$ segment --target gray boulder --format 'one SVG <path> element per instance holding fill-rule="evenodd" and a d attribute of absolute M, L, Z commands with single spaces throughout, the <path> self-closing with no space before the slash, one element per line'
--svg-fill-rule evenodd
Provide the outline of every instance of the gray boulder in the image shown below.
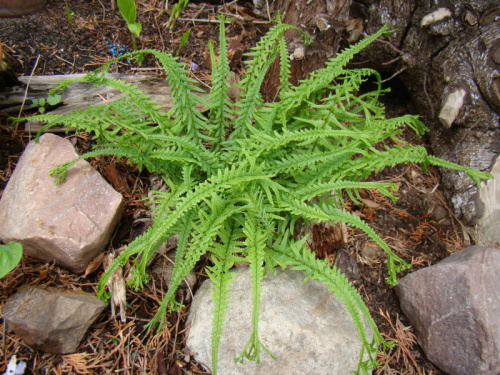
<path fill-rule="evenodd" d="M 25 254 L 46 261 L 54 261 L 76 273 L 83 272 L 90 261 L 105 247 L 111 236 L 112 231 L 120 218 L 122 210 L 122 196 L 112 188 L 88 162 L 81 160 L 70 169 L 65 183 L 56 185 L 49 173 L 56 165 L 75 159 L 78 155 L 69 141 L 52 134 L 44 134 L 38 143 L 32 142 L 28 145 L 7 185 L 0 201 L 0 239 L 6 242 L 13 241 L 20 242 L 23 246 Z"/>
<path fill-rule="evenodd" d="M 250 336 L 252 307 L 250 270 L 247 266 L 236 270 L 235 279 L 231 287 L 228 308 L 219 351 L 218 374 L 223 375 L 264 374 L 268 375 L 281 374 L 293 375 L 314 374 L 350 374 L 356 370 L 361 346 L 361 342 L 351 317 L 344 305 L 329 292 L 327 287 L 313 281 L 303 282 L 304 274 L 298 271 L 278 271 L 276 276 L 269 275 L 263 280 L 259 327 L 261 341 L 277 359 L 275 361 L 262 349 L 260 365 L 247 360 L 242 364 L 236 363 L 234 359 L 239 356 Z M 187 323 L 190 327 L 187 345 L 197 360 L 210 370 L 211 363 L 212 298 L 209 279 L 202 284 L 195 295 L 188 318 Z M 366 325 L 370 340 L 372 336 L 372 330 Z"/>
<path fill-rule="evenodd" d="M 416 330 L 418 341 L 428 359 L 449 375 L 489 374 L 496 375 L 500 372 L 500 249 L 477 246 L 473 246 L 454 254 L 437 264 L 410 274 L 401 279 L 396 291 L 399 297 L 402 309 Z"/>
<path fill-rule="evenodd" d="M 50 353 L 65 354 L 75 352 L 89 327 L 104 309 L 105 304 L 95 296 L 83 292 L 71 291 L 63 291 L 51 288 L 43 289 L 32 286 L 22 286 L 15 295 L 8 299 L 2 310 L 8 330 L 12 331 L 30 346 Z"/>

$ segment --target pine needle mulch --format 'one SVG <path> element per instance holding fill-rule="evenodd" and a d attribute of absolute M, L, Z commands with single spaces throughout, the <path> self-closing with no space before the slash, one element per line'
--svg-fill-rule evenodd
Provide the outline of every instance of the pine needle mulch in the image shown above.
<path fill-rule="evenodd" d="M 185 303 L 185 307 L 180 311 L 167 314 L 164 325 L 161 331 L 154 330 L 150 331 L 145 326 L 154 315 L 166 289 L 162 276 L 152 275 L 151 282 L 142 290 L 138 292 L 127 290 L 127 307 L 124 323 L 118 314 L 111 310 L 111 304 L 102 312 L 88 331 L 76 353 L 64 355 L 50 354 L 31 348 L 12 332 L 8 332 L 4 324 L 3 315 L 0 324 L 0 372 L 5 371 L 7 364 L 13 355 L 27 363 L 27 374 L 153 374 L 167 375 L 190 374 L 207 374 L 186 350 L 185 343 L 187 330 L 185 323 L 189 309 L 189 302 Z M 0 311 L 8 298 L 14 294 L 21 285 L 32 285 L 42 288 L 53 287 L 65 290 L 79 290 L 95 295 L 98 281 L 103 272 L 102 255 L 91 263 L 84 274 L 76 275 L 53 264 L 23 256 L 21 263 L 11 272 L 0 280 Z M 126 188 L 123 192 L 125 207 L 124 217 L 114 234 L 106 253 L 113 252 L 113 248 L 126 244 L 147 227 L 147 220 L 139 218 L 134 225 L 134 218 L 140 210 L 145 211 L 144 198 L 147 194 L 147 178 L 139 174 L 137 170 L 126 164 L 104 157 L 92 159 L 91 164 L 104 174 L 106 169 L 110 177 L 109 181 L 114 187 L 121 182 Z M 0 130 L 0 145 L 2 162 L 0 175 L 2 192 L 19 158 L 20 152 L 11 155 L 12 150 L 22 150 L 27 141 L 21 129 L 16 130 L 3 124 Z M 89 135 L 84 134 L 69 137 L 80 151 L 88 149 L 91 143 Z M 189 300 L 187 291 L 181 291 L 180 299 Z M 162 261 L 164 266 L 168 260 L 164 257 Z"/>
<path fill-rule="evenodd" d="M 16 354 L 18 360 L 27 361 L 29 372 L 36 374 L 104 374 L 108 373 L 131 374 L 205 374 L 200 365 L 194 362 L 190 353 L 185 351 L 186 328 L 184 323 L 186 319 L 189 305 L 178 312 L 168 314 L 161 332 L 146 330 L 145 325 L 155 313 L 159 302 L 163 297 L 164 291 L 154 288 L 154 281 L 149 287 L 137 293 L 131 291 L 127 292 L 128 307 L 125 322 L 121 322 L 118 316 L 113 319 L 109 305 L 101 314 L 90 328 L 76 353 L 65 355 L 50 354 L 35 350 L 24 344 L 20 338 L 13 333 L 6 332 L 3 320 L 1 325 L 2 339 L 0 354 L 0 369 L 4 369 L 11 357 Z M 52 264 L 46 263 L 24 256 L 21 264 L 4 278 L 0 280 L 0 309 L 8 299 L 22 284 L 35 285 L 42 288 L 53 287 L 69 290 L 81 290 L 94 295 L 100 271 L 86 277 L 74 275 Z"/>

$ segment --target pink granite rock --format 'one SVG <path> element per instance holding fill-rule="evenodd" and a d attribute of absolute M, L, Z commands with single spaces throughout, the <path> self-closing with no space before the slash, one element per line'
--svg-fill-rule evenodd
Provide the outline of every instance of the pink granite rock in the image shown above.
<path fill-rule="evenodd" d="M 88 162 L 81 160 L 69 169 L 66 182 L 57 186 L 49 173 L 56 165 L 75 159 L 77 155 L 69 141 L 52 134 L 44 134 L 38 143 L 32 142 L 27 146 L 8 183 L 0 201 L 0 239 L 6 242 L 13 241 L 20 242 L 23 246 L 25 254 L 46 261 L 52 261 L 77 273 L 83 272 L 90 261 L 105 247 L 111 236 L 113 230 L 120 218 L 122 210 L 122 196 L 112 188 Z"/>
<path fill-rule="evenodd" d="M 410 274 L 401 279 L 396 291 L 399 297 L 402 309 L 416 330 L 418 341 L 429 360 L 449 375 L 496 375 L 500 373 L 500 249 L 478 246 L 474 246 L 453 254 L 437 264 Z"/>
<path fill-rule="evenodd" d="M 9 331 L 13 331 L 29 345 L 41 350 L 52 353 L 63 354 L 75 352 L 88 329 L 104 308 L 105 304 L 95 296 L 81 291 L 65 291 L 53 288 L 44 289 L 25 285 L 20 288 L 16 294 L 9 298 L 1 311 Z"/>

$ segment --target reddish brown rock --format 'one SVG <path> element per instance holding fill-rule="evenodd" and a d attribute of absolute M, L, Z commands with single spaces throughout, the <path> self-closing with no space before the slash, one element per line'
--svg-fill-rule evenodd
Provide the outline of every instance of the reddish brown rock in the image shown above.
<path fill-rule="evenodd" d="M 104 309 L 105 304 L 95 296 L 83 292 L 71 291 L 62 291 L 54 288 L 44 289 L 32 286 L 22 286 L 17 293 L 8 300 L 1 311 L 9 331 L 13 331 L 29 345 L 47 352 L 59 354 L 65 354 L 75 352 L 89 327 Z"/>
<path fill-rule="evenodd" d="M 13 241 L 20 242 L 23 246 L 25 254 L 46 261 L 53 261 L 77 273 L 83 272 L 90 261 L 105 247 L 111 236 L 112 231 L 120 218 L 122 210 L 122 196 L 114 190 L 88 162 L 81 160 L 70 169 L 65 183 L 56 186 L 53 178 L 48 173 L 57 165 L 74 159 L 78 156 L 68 140 L 51 134 L 44 134 L 38 144 L 32 142 L 28 145 L 7 185 L 0 201 L 0 239 L 6 242 Z"/>
<path fill-rule="evenodd" d="M 449 375 L 498 375 L 500 371 L 500 249 L 477 246 L 473 246 L 452 255 L 435 265 L 412 273 L 401 279 L 396 291 L 400 299 L 402 309 L 416 330 L 419 343 L 430 360 Z"/>

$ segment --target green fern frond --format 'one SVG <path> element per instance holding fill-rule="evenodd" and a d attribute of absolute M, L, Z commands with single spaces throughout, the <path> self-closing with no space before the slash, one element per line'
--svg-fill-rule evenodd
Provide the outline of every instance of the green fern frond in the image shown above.
<path fill-rule="evenodd" d="M 274 227 L 265 210 L 265 206 L 262 204 L 264 197 L 263 195 L 257 196 L 253 193 L 247 193 L 250 198 L 249 211 L 245 218 L 245 224 L 243 229 L 246 239 L 245 243 L 250 264 L 250 268 L 252 291 L 252 332 L 246 345 L 238 360 L 241 362 L 244 358 L 260 363 L 260 349 L 262 348 L 267 352 L 269 352 L 260 341 L 258 332 L 260 308 L 261 290 L 261 284 L 264 277 L 264 257 L 267 241 L 273 231 Z"/>
<path fill-rule="evenodd" d="M 227 307 L 229 303 L 227 295 L 229 295 L 230 285 L 234 278 L 234 277 L 230 270 L 234 263 L 226 261 L 226 258 L 219 259 L 213 255 L 212 260 L 214 266 L 210 267 L 206 267 L 207 274 L 211 280 L 212 284 L 212 294 L 214 305 L 212 326 L 212 337 L 211 341 L 212 345 L 212 369 L 215 369 L 212 374 L 216 374 L 218 366 L 218 355 L 221 336 L 226 314 Z"/>
<path fill-rule="evenodd" d="M 89 152 L 80 156 L 72 161 L 61 164 L 53 168 L 50 173 L 51 177 L 59 176 L 55 179 L 56 184 L 60 184 L 66 181 L 67 172 L 70 168 L 80 160 L 81 160 L 101 155 L 115 155 L 120 157 L 124 157 L 136 160 L 138 159 L 138 150 L 134 150 L 119 148 L 106 148 Z"/>
<path fill-rule="evenodd" d="M 341 210 L 331 206 L 329 207 L 323 205 L 322 209 L 326 214 L 330 216 L 333 221 L 342 222 L 360 229 L 366 233 L 370 238 L 388 254 L 387 264 L 388 270 L 388 277 L 386 278 L 386 282 L 391 285 L 397 285 L 397 273 L 410 268 L 410 265 L 393 253 L 389 247 L 371 227 L 364 221 L 357 216 L 349 212 Z"/>
<path fill-rule="evenodd" d="M 291 269 L 304 272 L 306 279 L 311 278 L 328 286 L 330 290 L 334 292 L 335 296 L 341 300 L 346 307 L 352 317 L 362 344 L 363 349 L 360 354 L 360 362 L 363 362 L 363 357 L 365 350 L 368 355 L 367 365 L 371 369 L 377 369 L 377 354 L 380 344 L 387 345 L 380 333 L 367 308 L 357 291 L 343 274 L 335 267 L 331 268 L 326 260 L 322 260 L 315 258 L 314 254 L 301 243 L 292 244 L 288 243 L 285 246 L 275 243 L 269 246 L 269 249 L 280 262 L 291 266 Z M 371 328 L 373 333 L 373 338 L 370 343 L 364 327 L 363 318 Z"/>
<path fill-rule="evenodd" d="M 212 63 L 212 88 L 210 92 L 209 99 L 210 120 L 208 126 L 209 134 L 214 140 L 211 147 L 216 150 L 220 147 L 220 143 L 225 140 L 225 133 L 226 127 L 221 125 L 229 122 L 232 116 L 231 104 L 228 93 L 230 86 L 228 81 L 228 77 L 230 73 L 229 61 L 228 61 L 225 31 L 225 18 L 221 16 L 219 55 L 219 60 L 217 63 L 213 49 L 213 43 L 209 43 L 209 47 Z"/>
<path fill-rule="evenodd" d="M 212 338 L 212 369 L 216 374 L 218 353 L 232 277 L 230 269 L 236 261 L 250 262 L 253 310 L 251 336 L 237 360 L 250 359 L 259 361 L 261 349 L 272 355 L 260 340 L 258 333 L 262 278 L 277 266 L 301 270 L 306 277 L 326 284 L 346 306 L 352 317 L 362 343 L 358 371 L 376 368 L 378 346 L 387 347 L 359 294 L 340 272 L 315 256 L 305 245 L 306 237 L 296 242 L 290 233 L 300 219 L 317 222 L 339 221 L 362 230 L 387 253 L 388 283 L 395 284 L 397 273 L 408 267 L 366 222 L 343 208 L 345 196 L 358 203 L 361 189 L 374 189 L 394 200 L 396 184 L 361 181 L 384 167 L 411 162 L 464 171 L 477 183 L 492 176 L 430 156 L 423 147 L 410 145 L 398 138 L 406 127 L 420 135 L 427 130 L 417 117 L 405 116 L 387 120 L 379 98 L 382 93 L 380 74 L 369 69 L 349 70 L 344 68 L 354 54 L 385 32 L 385 28 L 341 52 L 327 64 L 294 87 L 290 83 L 290 64 L 284 32 L 292 27 L 278 22 L 248 54 L 247 69 L 240 84 L 242 90 L 241 99 L 233 105 L 229 100 L 227 76 L 230 72 L 223 17 L 220 31 L 219 56 L 215 56 L 213 44 L 209 46 L 212 65 L 212 86 L 207 102 L 195 94 L 200 90 L 177 59 L 169 54 L 152 50 L 136 51 L 110 61 L 84 78 L 62 82 L 53 91 L 59 93 L 76 81 L 109 86 L 123 93 L 123 98 L 93 106 L 67 115 L 40 115 L 33 118 L 48 122 L 43 131 L 61 123 L 78 131 L 91 132 L 99 145 L 92 151 L 51 171 L 61 183 L 70 167 L 81 159 L 106 154 L 118 156 L 158 174 L 166 184 L 167 191 L 152 193 L 148 200 L 154 215 L 153 225 L 144 233 L 133 240 L 104 273 L 97 287 L 99 298 L 107 299 L 106 285 L 109 278 L 119 267 L 132 263 L 128 286 L 138 289 L 148 280 L 147 265 L 163 242 L 173 235 L 180 235 L 169 289 L 148 327 L 162 327 L 166 312 L 181 307 L 175 298 L 178 287 L 203 256 L 208 253 L 213 263 L 206 268 L 211 281 L 214 304 Z M 155 56 L 164 68 L 174 101 L 172 110 L 162 113 L 156 102 L 133 85 L 120 81 L 107 74 L 115 60 L 147 54 Z M 265 103 L 259 92 L 270 65 L 277 57 L 280 67 L 278 102 Z M 359 88 L 369 78 L 378 81 L 378 90 L 360 95 Z M 382 142 L 392 139 L 399 146 L 381 148 Z M 373 329 L 373 340 L 367 338 L 364 321 Z M 197 110 L 199 103 L 209 110 L 208 118 Z"/>
<path fill-rule="evenodd" d="M 397 284 L 396 274 L 410 267 L 409 265 L 396 255 L 392 251 L 387 245 L 375 232 L 369 225 L 357 216 L 348 212 L 344 211 L 332 206 L 307 204 L 296 199 L 288 200 L 282 200 L 282 208 L 296 215 L 312 220 L 342 222 L 362 230 L 378 245 L 388 254 L 387 267 L 388 265 L 388 277 L 386 280 L 389 284 L 393 285 Z"/>
<path fill-rule="evenodd" d="M 213 315 L 212 338 L 212 365 L 213 373 L 216 374 L 217 368 L 219 346 L 227 308 L 229 301 L 227 297 L 229 294 L 230 285 L 233 280 L 233 274 L 229 272 L 234 262 L 234 253 L 240 250 L 237 246 L 235 249 L 234 245 L 241 237 L 242 233 L 235 222 L 224 224 L 224 230 L 221 239 L 222 243 L 218 246 L 219 250 L 211 256 L 214 266 L 205 268 L 212 282 L 212 293 L 214 304 Z"/>
<path fill-rule="evenodd" d="M 172 108 L 169 112 L 174 118 L 171 129 L 173 135 L 186 134 L 201 144 L 206 137 L 203 133 L 205 126 L 205 121 L 201 113 L 195 109 L 197 103 L 204 103 L 203 99 L 194 93 L 194 91 L 203 91 L 196 86 L 196 81 L 188 77 L 186 70 L 183 69 L 184 64 L 178 62 L 176 57 L 174 57 L 170 54 L 150 49 L 147 49 L 122 55 L 122 58 L 129 58 L 133 56 L 148 53 L 154 55 L 162 65 L 167 75 L 167 81 L 169 84 L 174 104 Z"/>
<path fill-rule="evenodd" d="M 342 137 L 357 139 L 362 139 L 369 136 L 370 132 L 362 132 L 354 130 L 330 130 L 303 129 L 292 132 L 290 131 L 275 132 L 273 136 L 268 136 L 263 134 L 255 135 L 255 139 L 258 143 L 253 140 L 249 141 L 240 140 L 240 147 L 256 148 L 255 152 L 258 156 L 283 147 L 291 143 L 300 142 L 301 146 L 312 144 L 317 140 L 321 138 L 329 138 L 334 139 Z"/>
<path fill-rule="evenodd" d="M 471 179 L 476 185 L 481 186 L 481 180 L 485 180 L 492 179 L 493 175 L 489 173 L 482 172 L 477 170 L 461 166 L 455 163 L 450 162 L 430 155 L 428 155 L 426 161 L 432 165 L 454 170 L 466 172 Z"/>
<path fill-rule="evenodd" d="M 280 64 L 280 86 L 278 87 L 278 91 L 281 95 L 289 90 L 291 86 L 291 79 L 290 58 L 283 31 L 277 35 L 277 40 L 278 52 Z M 281 19 L 277 16 L 277 24 L 281 24 Z"/>
<path fill-rule="evenodd" d="M 173 269 L 170 283 L 170 287 L 164 299 L 161 303 L 157 312 L 148 324 L 149 329 L 158 326 L 158 331 L 163 327 L 165 314 L 169 305 L 175 305 L 175 293 L 182 281 L 194 267 L 201 257 L 207 250 L 223 226 L 225 221 L 232 215 L 243 210 L 245 206 L 239 206 L 233 205 L 220 199 L 212 193 L 211 210 L 210 214 L 199 209 L 198 216 L 200 220 L 199 224 L 193 228 L 192 238 L 189 242 L 188 248 L 184 256 L 183 261 L 175 265 Z"/>
<path fill-rule="evenodd" d="M 418 163 L 427 166 L 429 163 L 428 155 L 426 149 L 421 146 L 411 146 L 404 148 L 397 146 L 391 148 L 387 147 L 385 151 L 377 151 L 372 148 L 372 153 L 368 153 L 365 155 L 354 161 L 350 161 L 343 169 L 334 174 L 334 178 L 338 179 L 351 178 L 355 176 L 362 179 L 367 178 L 371 173 L 379 171 L 386 167 L 409 162 Z"/>
<path fill-rule="evenodd" d="M 306 100 L 310 100 L 313 93 L 322 92 L 331 86 L 334 79 L 345 73 L 344 66 L 351 60 L 353 56 L 385 32 L 386 28 L 385 26 L 376 33 L 345 49 L 338 54 L 336 58 L 326 63 L 326 67 L 310 74 L 308 78 L 300 82 L 299 86 L 292 88 L 289 92 L 283 93 L 282 100 L 279 104 L 280 109 L 277 113 L 287 113 L 301 106 Z"/>
<path fill-rule="evenodd" d="M 273 167 L 270 172 L 277 175 L 284 173 L 302 172 L 305 168 L 310 168 L 319 163 L 330 163 L 336 160 L 343 160 L 359 153 L 363 153 L 363 150 L 355 148 L 349 148 L 328 152 L 312 152 L 309 154 L 298 154 L 286 155 L 283 159 L 279 160 L 273 161 Z M 336 164 L 331 164 L 332 168 Z"/>
<path fill-rule="evenodd" d="M 357 190 L 362 189 L 373 190 L 377 190 L 382 194 L 388 197 L 395 202 L 396 198 L 390 190 L 395 190 L 399 185 L 395 183 L 365 182 L 351 181 L 342 180 L 344 181 L 332 181 L 321 184 L 308 185 L 301 188 L 296 189 L 295 194 L 301 201 L 307 201 L 313 198 L 332 191 L 336 191 L 348 189 L 353 189 Z"/>
<path fill-rule="evenodd" d="M 245 61 L 245 63 L 248 63 L 248 68 L 240 83 L 240 85 L 244 93 L 248 92 L 258 78 L 265 66 L 272 59 L 275 54 L 276 44 L 283 32 L 288 29 L 295 29 L 300 30 L 294 26 L 283 24 L 279 20 L 278 23 L 270 29 L 264 37 L 262 37 L 255 47 L 251 48 L 251 52 L 244 55 L 252 59 Z"/>
<path fill-rule="evenodd" d="M 243 138 L 248 134 L 255 131 L 253 128 L 254 122 L 254 114 L 263 102 L 260 90 L 262 83 L 269 68 L 276 56 L 276 54 L 272 54 L 262 67 L 252 85 L 247 85 L 245 93 L 240 101 L 236 104 L 239 108 L 239 114 L 234 123 L 234 129 L 230 136 L 229 141 L 235 138 Z"/>

